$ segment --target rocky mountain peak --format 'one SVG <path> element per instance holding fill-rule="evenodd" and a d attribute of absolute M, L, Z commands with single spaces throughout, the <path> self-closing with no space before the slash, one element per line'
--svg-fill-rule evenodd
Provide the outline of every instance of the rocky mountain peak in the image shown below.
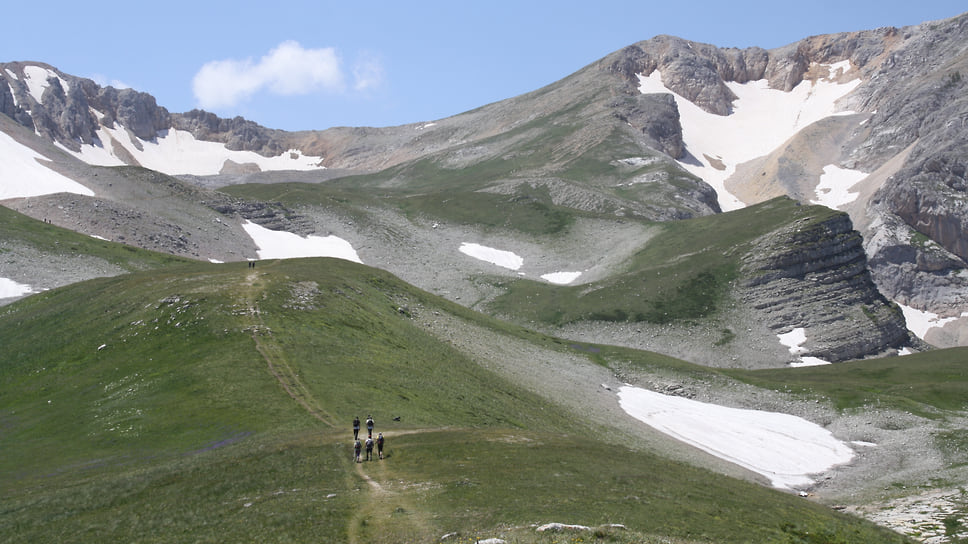
<path fill-rule="evenodd" d="M 100 139 L 98 132 L 99 127 L 122 127 L 141 141 L 152 141 L 163 131 L 171 129 L 186 130 L 198 139 L 225 143 L 229 149 L 253 151 L 268 156 L 278 155 L 293 146 L 283 131 L 270 130 L 242 118 L 224 119 L 198 109 L 182 114 L 173 114 L 158 104 L 152 95 L 129 88 L 101 87 L 92 80 L 65 74 L 47 64 L 35 62 L 0 63 L 0 112 L 42 136 L 77 152 L 82 144 L 92 144 Z"/>

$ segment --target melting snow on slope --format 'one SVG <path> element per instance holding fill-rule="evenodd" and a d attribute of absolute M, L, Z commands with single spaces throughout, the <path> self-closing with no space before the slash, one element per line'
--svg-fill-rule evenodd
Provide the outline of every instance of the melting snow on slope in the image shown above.
<path fill-rule="evenodd" d="M 906 321 L 907 327 L 910 330 L 919 338 L 923 340 L 929 329 L 936 327 L 942 327 L 948 323 L 960 319 L 956 317 L 940 318 L 937 314 L 927 311 L 918 310 L 912 307 L 906 306 L 902 304 L 898 304 L 901 308 Z M 968 317 L 968 312 L 963 312 L 960 317 Z"/>
<path fill-rule="evenodd" d="M 42 96 L 45 90 L 50 86 L 49 78 L 57 78 L 66 96 L 70 87 L 66 80 L 60 77 L 52 70 L 34 65 L 24 66 L 25 81 L 28 87 L 28 92 L 38 103 L 42 103 Z"/>
<path fill-rule="evenodd" d="M 489 247 L 474 243 L 468 243 L 466 242 L 461 244 L 459 251 L 473 258 L 491 263 L 501 267 L 517 271 L 524 265 L 524 259 L 513 252 Z M 562 285 L 566 285 L 577 279 L 581 274 L 581 272 L 573 272 L 561 271 L 542 275 L 541 278 L 548 282 Z"/>
<path fill-rule="evenodd" d="M 798 356 L 798 362 L 790 363 L 793 367 L 825 365 L 830 363 L 822 359 L 814 357 L 802 357 L 801 354 L 807 351 L 802 345 L 806 342 L 805 328 L 796 328 L 787 333 L 777 335 L 781 343 L 788 348 L 791 354 Z"/>
<path fill-rule="evenodd" d="M 742 84 L 730 82 L 725 85 L 737 96 L 731 115 L 723 116 L 708 113 L 683 97 L 673 93 L 679 110 L 684 142 L 687 150 L 698 163 L 680 162 L 685 169 L 705 180 L 717 191 L 721 208 L 725 211 L 734 210 L 745 205 L 725 190 L 725 182 L 735 171 L 737 165 L 768 154 L 805 127 L 821 119 L 836 114 L 835 102 L 855 88 L 860 82 L 859 78 L 842 84 L 824 80 L 802 82 L 789 92 L 771 89 L 766 79 Z M 641 93 L 672 93 L 662 83 L 660 71 L 656 70 L 647 76 L 639 74 Z M 827 66 L 831 74 L 850 69 L 849 60 Z"/>
<path fill-rule="evenodd" d="M 144 167 L 171 175 L 214 175 L 219 173 L 227 160 L 239 164 L 256 164 L 261 171 L 279 170 L 306 170 L 321 169 L 322 157 L 304 156 L 297 150 L 292 150 L 275 157 L 265 157 L 251 151 L 231 151 L 223 143 L 197 140 L 190 132 L 173 129 L 160 131 L 156 139 L 148 141 L 130 137 L 126 130 L 116 125 L 112 128 L 100 127 L 98 131 L 99 145 L 83 144 L 79 152 L 63 149 L 90 164 L 105 166 L 117 166 L 125 164 L 117 155 L 111 142 L 115 141 Z"/>
<path fill-rule="evenodd" d="M 815 481 L 808 475 L 821 473 L 837 465 L 851 461 L 854 451 L 824 428 L 796 416 L 773 412 L 731 408 L 658 393 L 630 386 L 623 386 L 619 391 L 620 406 L 630 415 L 656 429 L 716 456 L 744 467 L 768 478 L 774 487 L 788 489 L 811 485 Z"/>
<path fill-rule="evenodd" d="M 247 221 L 242 226 L 253 240 L 258 248 L 259 258 L 264 259 L 312 257 L 333 257 L 363 263 L 350 243 L 343 239 L 332 235 L 324 237 L 310 235 L 306 237 L 283 231 L 275 231 Z"/>
<path fill-rule="evenodd" d="M 818 204 L 833 209 L 839 209 L 843 206 L 852 202 L 858 197 L 858 193 L 850 192 L 851 187 L 865 178 L 867 174 L 861 171 L 840 168 L 834 164 L 825 166 L 818 185 L 815 190 L 817 198 L 811 201 L 812 204 Z"/>
<path fill-rule="evenodd" d="M 581 272 L 558 272 L 541 275 L 541 278 L 551 283 L 566 285 L 571 283 L 577 279 L 581 274 Z"/>
<path fill-rule="evenodd" d="M 471 257 L 491 263 L 512 270 L 518 270 L 523 264 L 523 258 L 512 252 L 488 247 L 474 243 L 465 243 L 461 244 L 459 251 Z"/>
<path fill-rule="evenodd" d="M 0 163 L 0 199 L 29 197 L 62 192 L 67 192 L 90 196 L 95 195 L 90 189 L 44 166 L 38 160 L 50 160 L 19 143 L 7 134 L 0 132 L 0 155 L 3 159 Z"/>
<path fill-rule="evenodd" d="M 30 285 L 22 284 L 7 278 L 0 277 L 0 298 L 18 297 L 36 292 Z"/>

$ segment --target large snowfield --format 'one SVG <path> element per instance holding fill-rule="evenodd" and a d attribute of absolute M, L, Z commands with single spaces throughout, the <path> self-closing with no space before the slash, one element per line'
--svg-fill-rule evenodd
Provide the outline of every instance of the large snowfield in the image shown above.
<path fill-rule="evenodd" d="M 616 397 L 625 412 L 667 434 L 767 477 L 777 488 L 793 488 L 811 485 L 811 476 L 853 459 L 853 449 L 819 426 L 795 416 L 751 410 L 741 410 L 665 395 L 633 387 L 622 387 Z M 765 81 L 728 85 L 737 97 L 732 115 L 718 116 L 706 113 L 684 98 L 676 96 L 688 152 L 700 165 L 682 163 L 685 168 L 706 180 L 717 190 L 723 210 L 736 209 L 744 205 L 726 191 L 725 182 L 739 164 L 770 153 L 800 129 L 827 116 L 836 114 L 835 102 L 852 90 L 860 80 L 843 83 L 820 80 L 802 83 L 790 93 L 769 89 Z M 189 133 L 173 130 L 161 134 L 154 141 L 133 141 L 126 130 L 118 126 L 100 129 L 101 145 L 86 145 L 75 155 L 90 164 L 121 165 L 109 142 L 116 142 L 135 157 L 143 166 L 170 174 L 216 174 L 227 161 L 256 164 L 263 170 L 321 168 L 322 157 L 305 157 L 296 150 L 275 158 L 261 157 L 253 153 L 228 151 L 223 144 L 197 141 Z M 94 192 L 44 166 L 45 158 L 0 131 L 0 200 L 64 192 L 93 196 Z M 243 226 L 263 259 L 320 256 L 363 262 L 350 242 L 335 236 L 299 236 L 291 233 L 272 231 L 248 222 Z M 819 181 L 816 202 L 836 209 L 857 197 L 849 190 L 866 175 L 830 164 Z M 450 250 L 497 267 L 519 272 L 528 259 L 513 252 L 468 241 Z M 909 326 L 922 337 L 930 327 L 944 324 L 934 316 L 905 307 Z M 0 299 L 34 293 L 33 287 L 0 277 Z M 662 83 L 660 72 L 640 76 L 641 93 L 671 93 Z M 796 356 L 806 339 L 802 328 L 777 337 Z M 541 276 L 546 282 L 569 284 L 581 277 L 580 271 L 562 271 Z M 29 85 L 35 97 L 40 96 L 49 74 L 28 72 Z M 828 66 L 831 75 L 850 70 L 847 62 Z M 801 359 L 798 364 L 825 364 L 819 359 Z"/>
<path fill-rule="evenodd" d="M 786 489 L 808 486 L 815 482 L 810 475 L 822 473 L 833 466 L 851 461 L 854 455 L 853 450 L 822 427 L 799 417 L 781 413 L 725 407 L 624 385 L 618 394 L 622 408 L 629 414 L 656 429 L 714 455 L 732 462 L 768 478 L 774 487 Z"/>
<path fill-rule="evenodd" d="M 284 170 L 311 170 L 321 168 L 322 157 L 303 156 L 299 150 L 292 150 L 275 157 L 264 157 L 252 151 L 233 151 L 226 148 L 224 144 L 197 140 L 190 132 L 173 129 L 161 132 L 153 141 L 146 141 L 130 136 L 126 130 L 115 125 L 111 128 L 101 127 L 98 131 L 100 145 L 82 145 L 79 153 L 62 148 L 67 152 L 90 164 L 105 166 L 119 166 L 125 164 L 116 154 L 109 142 L 117 142 L 144 167 L 171 175 L 215 175 L 220 173 L 227 162 L 243 165 L 256 165 L 261 171 Z"/>
<path fill-rule="evenodd" d="M 769 154 L 805 127 L 826 117 L 854 113 L 837 111 L 836 102 L 860 84 L 860 79 L 853 79 L 847 83 L 837 83 L 828 78 L 813 82 L 805 80 L 789 92 L 771 89 L 766 79 L 743 84 L 732 82 L 726 84 L 736 97 L 731 115 L 724 116 L 708 113 L 687 99 L 668 89 L 662 82 L 661 72 L 657 70 L 647 75 L 639 74 L 640 90 L 643 94 L 660 93 L 673 95 L 679 111 L 684 143 L 689 156 L 700 164 L 688 160 L 679 162 L 682 167 L 701 178 L 716 189 L 723 212 L 741 208 L 745 205 L 725 189 L 725 181 L 735 173 L 738 165 Z M 818 189 L 818 201 L 829 207 L 835 208 L 852 201 L 848 188 L 867 175 L 856 171 L 845 171 L 834 164 Z M 849 72 L 849 60 L 830 65 L 823 65 L 831 78 Z"/>

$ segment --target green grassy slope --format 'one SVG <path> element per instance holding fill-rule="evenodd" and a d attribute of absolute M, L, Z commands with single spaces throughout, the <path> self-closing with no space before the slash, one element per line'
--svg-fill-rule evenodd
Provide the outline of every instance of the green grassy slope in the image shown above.
<path fill-rule="evenodd" d="M 585 319 L 613 321 L 644 321 L 657 323 L 704 318 L 715 314 L 732 290 L 732 283 L 738 279 L 741 260 L 755 238 L 796 220 L 814 222 L 823 221 L 836 212 L 817 206 L 800 206 L 786 198 L 780 198 L 726 214 L 658 224 L 663 233 L 653 237 L 645 247 L 631 258 L 625 270 L 598 282 L 574 286 L 559 286 L 527 279 L 520 279 L 507 283 L 507 293 L 497 298 L 489 307 L 497 313 L 523 320 L 558 325 Z"/>
<path fill-rule="evenodd" d="M 682 195 L 701 187 L 695 177 L 658 159 L 656 151 L 644 150 L 627 127 L 602 108 L 600 102 L 607 91 L 600 91 L 598 96 L 587 96 L 544 115 L 529 111 L 530 119 L 513 122 L 494 134 L 465 143 L 448 145 L 446 149 L 377 172 L 330 180 L 320 184 L 299 183 L 234 185 L 221 189 L 228 194 L 261 201 L 279 201 L 292 205 L 314 205 L 356 208 L 368 205 L 390 206 L 412 217 L 427 217 L 462 225 L 472 225 L 481 229 L 501 228 L 528 234 L 555 235 L 566 229 L 578 215 L 599 214 L 613 218 L 617 215 L 640 218 L 655 215 L 689 217 L 709 212 L 709 208 L 690 209 Z M 623 164 L 626 158 L 646 156 L 657 160 Z M 549 187 L 569 188 L 554 198 Z M 632 182 L 644 178 L 654 178 L 652 183 Z M 533 93 L 536 100 L 549 90 Z"/>
<path fill-rule="evenodd" d="M 796 497 L 699 470 L 653 454 L 602 441 L 586 422 L 565 419 L 552 402 L 503 379 L 416 326 L 408 311 L 453 312 L 552 347 L 556 342 L 500 324 L 406 285 L 384 272 L 339 259 L 261 261 L 254 270 L 242 265 L 193 263 L 82 283 L 36 295 L 0 309 L 0 452 L 0 534 L 9 542 L 197 541 L 202 542 L 430 542 L 457 531 L 459 543 L 498 534 L 517 542 L 579 541 L 583 536 L 538 536 L 526 525 L 551 521 L 599 526 L 619 522 L 629 529 L 599 528 L 601 537 L 615 542 L 655 542 L 668 537 L 677 542 L 902 542 L 902 537 Z M 388 437 L 387 460 L 352 464 L 349 421 L 370 412 Z"/>
<path fill-rule="evenodd" d="M 172 264 L 190 262 L 186 259 L 167 254 L 143 250 L 130 246 L 95 238 L 39 221 L 0 205 L 0 257 L 14 246 L 27 246 L 50 254 L 68 256 L 86 256 L 98 258 L 117 266 L 123 270 L 132 271 L 152 269 Z"/>
<path fill-rule="evenodd" d="M 792 391 L 831 399 L 839 410 L 855 410 L 871 406 L 909 411 L 925 417 L 938 417 L 946 411 L 963 412 L 968 406 L 968 348 L 939 349 L 900 357 L 884 358 L 831 365 L 790 369 L 773 369 L 752 371 L 730 370 L 726 372 L 738 378 L 763 387 L 774 388 L 781 386 Z"/>

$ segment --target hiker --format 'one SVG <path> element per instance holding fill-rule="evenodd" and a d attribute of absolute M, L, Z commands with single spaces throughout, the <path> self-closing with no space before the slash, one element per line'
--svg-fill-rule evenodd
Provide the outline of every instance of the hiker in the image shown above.
<path fill-rule="evenodd" d="M 378 458 L 382 460 L 384 458 L 383 454 L 384 440 L 383 434 L 380 432 L 376 440 L 378 452 Z"/>
<path fill-rule="evenodd" d="M 372 437 L 368 437 L 365 443 L 366 453 L 366 461 L 372 461 L 373 441 Z"/>
<path fill-rule="evenodd" d="M 374 420 L 373 422 L 372 416 L 368 415 L 367 417 L 366 424 L 368 432 L 368 437 L 372 437 L 372 433 L 374 425 Z"/>
<path fill-rule="evenodd" d="M 356 416 L 353 421 L 353 426 L 354 440 L 358 439 L 358 436 L 360 428 L 360 421 L 358 416 Z"/>
<path fill-rule="evenodd" d="M 361 455 L 362 445 L 359 439 L 356 439 L 354 445 L 355 458 L 355 462 L 359 463 L 363 461 L 361 461 Z"/>

